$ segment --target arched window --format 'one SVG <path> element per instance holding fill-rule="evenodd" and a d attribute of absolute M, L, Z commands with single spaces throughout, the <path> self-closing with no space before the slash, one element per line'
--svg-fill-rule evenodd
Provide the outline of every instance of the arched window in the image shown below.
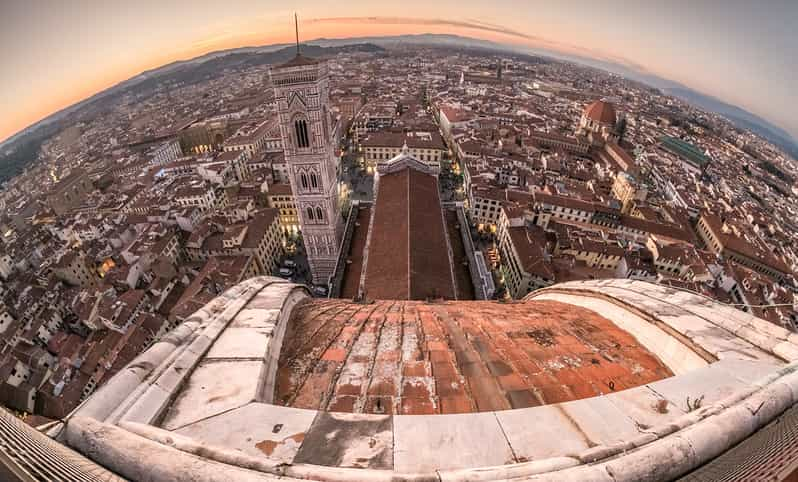
<path fill-rule="evenodd" d="M 303 171 L 300 175 L 300 182 L 301 186 L 303 189 L 307 189 L 308 187 L 308 180 L 307 176 Z"/>
<path fill-rule="evenodd" d="M 314 220 L 314 212 L 312 207 L 307 207 L 307 215 L 309 220 Z"/>
<path fill-rule="evenodd" d="M 296 144 L 298 148 L 305 148 L 309 147 L 309 138 L 307 124 L 306 120 L 302 119 L 298 119 L 294 121 Z"/>
<path fill-rule="evenodd" d="M 319 221 L 323 221 L 324 219 L 323 213 L 321 207 L 317 207 L 316 210 L 317 220 Z"/>
<path fill-rule="evenodd" d="M 311 172 L 310 175 L 310 184 L 313 189 L 315 189 L 318 187 L 318 183 L 316 174 L 313 172 Z"/>
<path fill-rule="evenodd" d="M 295 120 L 294 122 L 295 134 L 295 138 L 297 147 L 302 147 L 302 140 L 301 133 L 300 120 Z"/>

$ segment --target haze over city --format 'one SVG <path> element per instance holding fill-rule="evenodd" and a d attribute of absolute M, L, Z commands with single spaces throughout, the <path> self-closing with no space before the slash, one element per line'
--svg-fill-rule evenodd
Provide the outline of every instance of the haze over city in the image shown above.
<path fill-rule="evenodd" d="M 798 63 L 794 59 L 795 36 L 794 28 L 798 15 L 798 4 L 789 0 L 760 3 L 737 0 L 720 3 L 711 1 L 639 2 L 601 1 L 546 2 L 501 0 L 493 2 L 447 0 L 433 3 L 416 0 L 377 3 L 358 0 L 331 3 L 314 0 L 293 4 L 285 2 L 234 0 L 221 4 L 209 1 L 141 2 L 86 0 L 76 3 L 45 0 L 34 2 L 3 2 L 0 18 L 0 41 L 4 46 L 0 59 L 7 74 L 0 81 L 0 105 L 6 114 L 0 124 L 0 141 L 48 115 L 141 72 L 179 59 L 187 59 L 216 50 L 290 42 L 293 36 L 292 12 L 300 12 L 303 39 L 358 37 L 430 32 L 451 33 L 607 61 L 677 82 L 753 112 L 798 136 L 798 116 L 794 115 L 795 92 L 793 82 L 798 74 Z"/>

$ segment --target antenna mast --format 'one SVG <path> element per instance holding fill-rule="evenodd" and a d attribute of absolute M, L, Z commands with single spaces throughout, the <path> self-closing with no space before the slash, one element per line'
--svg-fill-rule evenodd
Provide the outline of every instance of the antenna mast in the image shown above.
<path fill-rule="evenodd" d="M 296 39 L 296 43 L 297 55 L 301 54 L 300 53 L 300 47 L 298 29 L 298 18 L 296 12 L 295 15 L 295 21 Z"/>

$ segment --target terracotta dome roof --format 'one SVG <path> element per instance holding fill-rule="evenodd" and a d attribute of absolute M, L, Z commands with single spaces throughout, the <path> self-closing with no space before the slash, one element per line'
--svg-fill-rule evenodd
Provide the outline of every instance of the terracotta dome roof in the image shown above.
<path fill-rule="evenodd" d="M 616 114 L 614 106 L 610 103 L 598 100 L 592 103 L 585 108 L 584 114 L 595 122 L 614 125 L 616 121 Z"/>

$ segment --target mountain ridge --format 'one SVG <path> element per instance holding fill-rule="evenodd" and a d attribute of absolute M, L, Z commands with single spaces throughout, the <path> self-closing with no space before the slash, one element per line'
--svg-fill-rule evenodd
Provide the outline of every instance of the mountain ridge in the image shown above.
<path fill-rule="evenodd" d="M 386 36 L 373 36 L 346 38 L 317 38 L 303 43 L 304 47 L 339 48 L 349 45 L 370 44 L 381 46 L 392 46 L 403 43 L 436 46 L 477 47 L 503 52 L 533 55 L 577 63 L 608 71 L 648 85 L 680 99 L 696 107 L 724 116 L 741 129 L 750 130 L 772 142 L 793 157 L 798 159 L 798 141 L 784 129 L 753 113 L 673 81 L 639 71 L 627 66 L 612 62 L 540 49 L 525 48 L 479 39 L 452 34 L 441 34 L 423 33 Z M 176 72 L 191 66 L 198 66 L 227 56 L 250 53 L 272 53 L 289 49 L 293 45 L 284 43 L 259 46 L 246 46 L 210 52 L 190 59 L 178 60 L 156 68 L 147 70 L 50 115 L 13 135 L 0 144 L 0 150 L 7 150 L 9 145 L 27 133 L 56 121 L 90 103 L 126 88 Z"/>

